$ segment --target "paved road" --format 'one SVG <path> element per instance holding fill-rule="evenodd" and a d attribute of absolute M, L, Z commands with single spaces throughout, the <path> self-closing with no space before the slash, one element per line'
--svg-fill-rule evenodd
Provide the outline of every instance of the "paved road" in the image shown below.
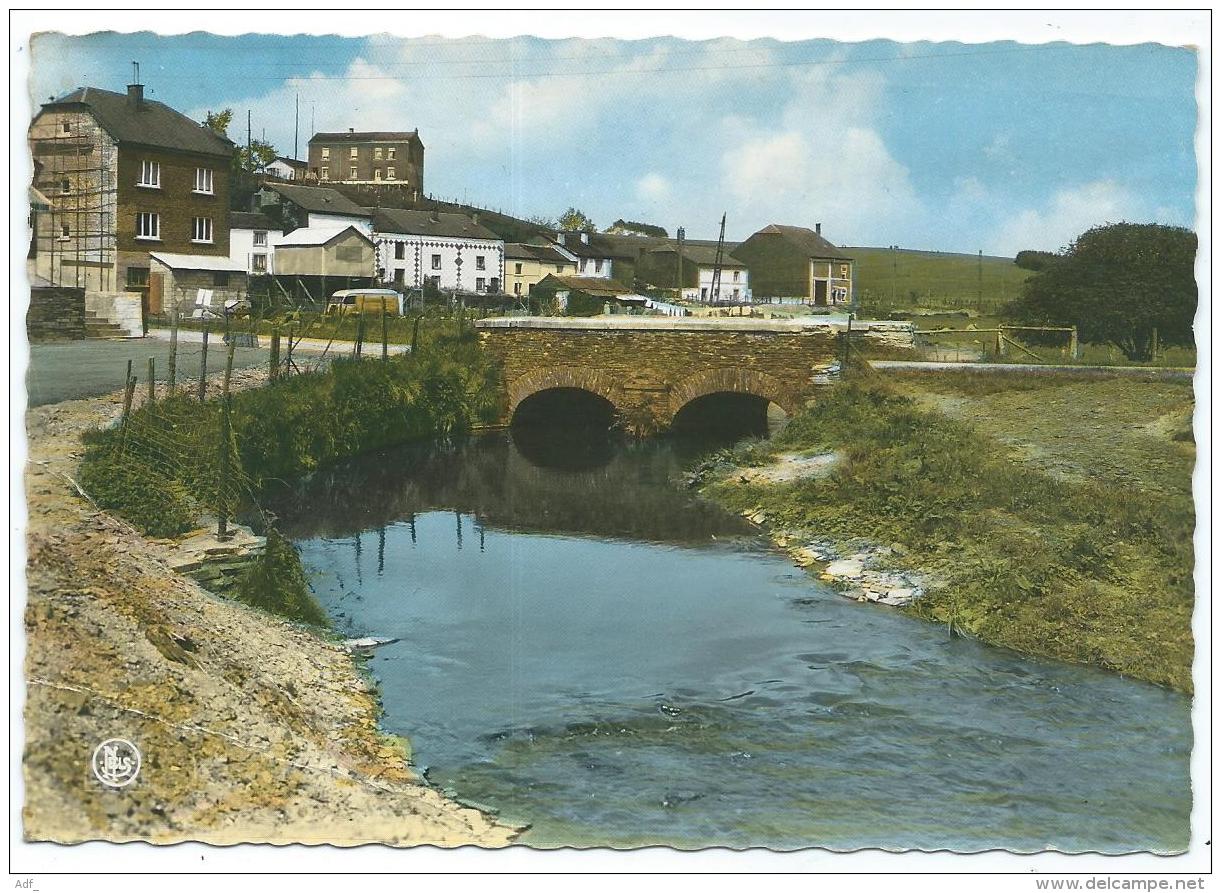
<path fill-rule="evenodd" d="M 122 387 L 128 358 L 133 361 L 133 371 L 141 383 L 145 381 L 148 357 L 155 357 L 157 380 L 165 381 L 168 369 L 169 343 L 146 338 L 121 340 L 90 340 L 30 345 L 30 363 L 26 378 L 30 406 L 35 406 L 109 393 Z M 197 343 L 179 344 L 177 378 L 179 382 L 198 380 L 201 346 Z M 235 368 L 243 368 L 268 362 L 268 351 L 263 348 L 239 348 L 235 352 Z M 215 338 L 209 345 L 208 368 L 210 372 L 224 370 L 226 347 Z"/>

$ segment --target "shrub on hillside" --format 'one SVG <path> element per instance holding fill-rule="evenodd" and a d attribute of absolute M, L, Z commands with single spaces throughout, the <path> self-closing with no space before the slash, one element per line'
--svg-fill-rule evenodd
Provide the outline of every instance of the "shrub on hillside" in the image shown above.
<path fill-rule="evenodd" d="M 183 533 L 195 527 L 198 517 L 198 509 L 184 485 L 162 474 L 135 458 L 123 458 L 95 454 L 83 461 L 79 475 L 79 485 L 99 507 L 113 512 L 133 524 L 146 535 L 157 537 L 172 537 Z"/>

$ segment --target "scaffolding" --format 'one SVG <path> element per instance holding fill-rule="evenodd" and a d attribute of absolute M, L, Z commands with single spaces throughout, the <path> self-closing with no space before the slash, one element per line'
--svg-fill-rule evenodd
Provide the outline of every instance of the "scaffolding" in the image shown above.
<path fill-rule="evenodd" d="M 117 282 L 117 145 L 88 111 L 55 108 L 42 114 L 30 127 L 30 149 L 35 162 L 35 188 L 46 198 L 50 208 L 33 214 L 34 273 L 58 286 L 78 287 L 93 292 L 110 292 L 126 287 Z"/>

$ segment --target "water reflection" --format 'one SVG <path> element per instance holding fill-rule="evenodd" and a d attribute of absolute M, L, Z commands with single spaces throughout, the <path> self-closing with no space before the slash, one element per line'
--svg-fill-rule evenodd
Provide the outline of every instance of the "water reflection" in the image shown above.
<path fill-rule="evenodd" d="M 415 515 L 441 508 L 472 516 L 478 526 L 547 533 L 581 534 L 678 544 L 699 544 L 726 537 L 755 535 L 753 529 L 741 519 L 675 488 L 673 480 L 692 457 L 707 447 L 707 441 L 694 442 L 673 438 L 636 442 L 613 434 L 527 429 L 441 443 L 416 444 L 368 455 L 320 472 L 269 502 L 284 531 L 294 538 L 342 538 L 405 520 L 416 543 Z M 455 541 L 460 540 L 460 524 L 454 528 Z"/>

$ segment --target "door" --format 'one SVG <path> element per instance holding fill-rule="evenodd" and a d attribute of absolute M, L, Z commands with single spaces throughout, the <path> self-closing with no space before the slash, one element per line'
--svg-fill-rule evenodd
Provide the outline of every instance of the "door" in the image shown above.
<path fill-rule="evenodd" d="M 159 273 L 150 273 L 149 277 L 148 300 L 148 311 L 150 315 L 160 315 L 163 311 L 163 274 Z"/>
<path fill-rule="evenodd" d="M 816 306 L 827 306 L 827 301 L 828 283 L 826 280 L 818 279 L 814 281 L 814 302 Z"/>

